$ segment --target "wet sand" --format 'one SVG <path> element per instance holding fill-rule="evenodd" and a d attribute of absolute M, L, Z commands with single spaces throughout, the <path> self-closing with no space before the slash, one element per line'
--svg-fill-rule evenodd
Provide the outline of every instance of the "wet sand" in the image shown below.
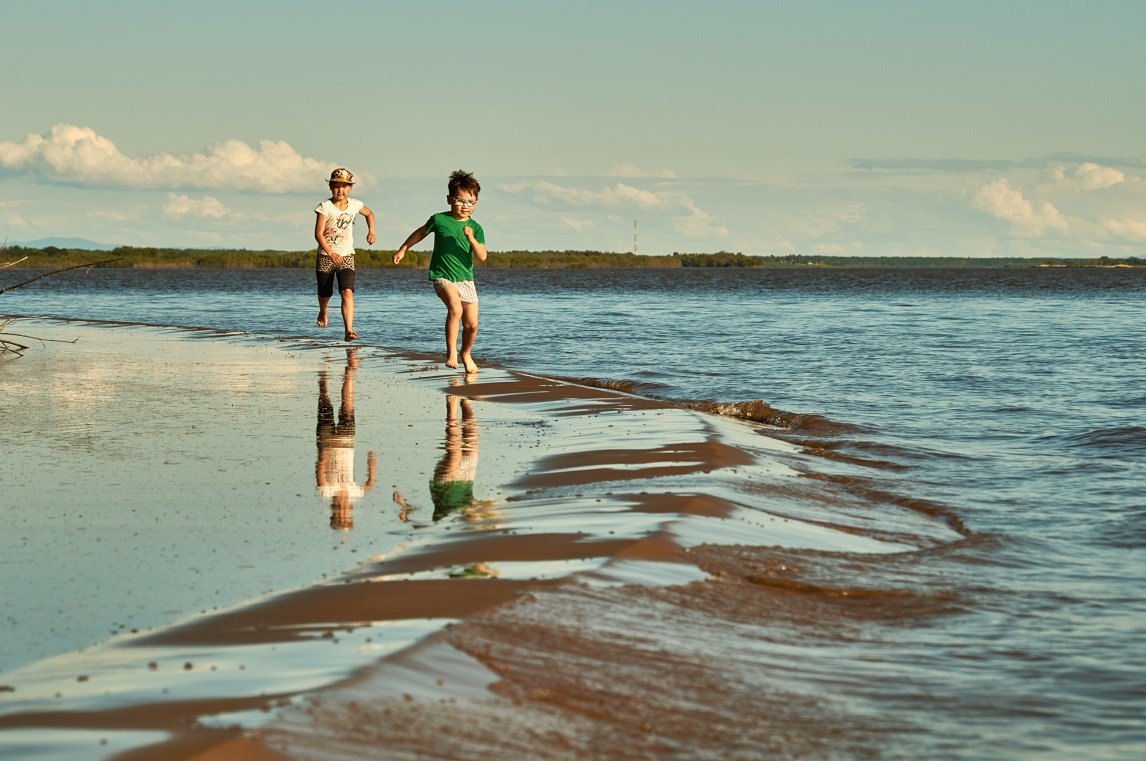
<path fill-rule="evenodd" d="M 785 501 L 803 477 L 788 461 L 796 450 L 762 428 L 628 395 L 491 368 L 468 378 L 427 358 L 398 356 L 374 347 L 145 327 L 19 319 L 7 331 L 76 342 L 31 344 L 24 357 L 0 359 L 4 396 L 4 650 L 0 654 L 0 757 L 70 759 L 581 759 L 814 757 L 865 751 L 850 713 L 826 697 L 777 678 L 795 654 L 783 637 L 806 623 L 878 615 L 856 589 L 799 595 L 809 556 L 887 556 L 954 535 L 943 523 L 905 513 L 900 536 L 867 530 L 865 517 L 799 520 Z"/>

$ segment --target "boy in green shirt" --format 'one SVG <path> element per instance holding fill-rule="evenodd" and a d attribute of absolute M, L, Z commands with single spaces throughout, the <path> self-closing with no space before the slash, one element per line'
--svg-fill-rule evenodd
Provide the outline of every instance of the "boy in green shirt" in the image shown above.
<path fill-rule="evenodd" d="M 488 258 L 482 226 L 470 217 L 478 200 L 480 185 L 472 173 L 459 170 L 449 176 L 447 201 L 450 205 L 449 211 L 433 214 L 425 224 L 411 233 L 392 258 L 397 265 L 409 249 L 428 236 L 434 234 L 434 246 L 429 269 L 429 278 L 437 295 L 447 308 L 445 331 L 447 354 L 445 365 L 452 368 L 463 366 L 466 373 L 476 372 L 478 368 L 471 355 L 478 328 L 478 299 L 473 276 L 473 257 L 483 262 Z M 460 353 L 457 345 L 460 326 L 461 336 Z"/>

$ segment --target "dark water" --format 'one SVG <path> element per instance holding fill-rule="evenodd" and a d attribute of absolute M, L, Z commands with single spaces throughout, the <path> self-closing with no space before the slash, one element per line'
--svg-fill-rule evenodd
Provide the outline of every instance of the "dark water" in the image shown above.
<path fill-rule="evenodd" d="M 799 641 L 784 640 L 804 666 L 776 678 L 799 684 L 831 684 L 881 731 L 924 737 L 887 757 L 950 758 L 1146 758 L 1146 412 L 1146 271 L 1125 269 L 812 271 L 806 270 L 480 271 L 481 326 L 477 361 L 612 387 L 780 426 L 775 435 L 802 445 L 808 496 L 822 491 L 827 508 L 868 514 L 874 532 L 895 536 L 897 509 L 935 515 L 963 538 L 936 540 L 920 551 L 873 558 L 810 553 L 803 559 L 805 592 L 832 597 L 850 589 L 866 601 L 839 613 L 801 622 Z M 2 296 L 7 313 L 210 327 L 279 336 L 318 336 L 309 271 L 157 271 L 101 270 L 59 275 Z M 364 344 L 418 352 L 439 352 L 443 311 L 419 272 L 384 270 L 359 273 L 357 329 Z M 760 624 L 761 642 L 775 636 L 792 621 Z M 8 271 L 0 286 L 29 276 Z"/>

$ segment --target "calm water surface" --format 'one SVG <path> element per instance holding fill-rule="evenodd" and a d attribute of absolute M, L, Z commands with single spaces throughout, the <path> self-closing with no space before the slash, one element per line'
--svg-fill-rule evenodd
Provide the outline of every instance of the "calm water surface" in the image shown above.
<path fill-rule="evenodd" d="M 481 270 L 478 361 L 592 383 L 784 425 L 777 435 L 805 445 L 809 490 L 829 482 L 875 516 L 890 506 L 933 512 L 961 528 L 964 540 L 890 558 L 807 557 L 808 573 L 830 591 L 858 584 L 873 593 L 871 621 L 812 620 L 795 647 L 808 656 L 786 680 L 829 684 L 872 721 L 869 732 L 897 732 L 885 758 L 1133 758 L 1146 756 L 1146 436 L 1146 271 L 1102 270 L 818 271 L 796 270 L 542 271 Z M 106 270 L 58 275 L 3 296 L 7 313 L 210 327 L 269 335 L 339 338 L 337 325 L 325 333 L 317 329 L 309 271 Z M 357 329 L 364 344 L 415 352 L 440 352 L 443 310 L 419 271 L 368 270 L 359 274 Z M 30 275 L 6 272 L 2 286 Z M 777 623 L 760 622 L 762 642 Z"/>

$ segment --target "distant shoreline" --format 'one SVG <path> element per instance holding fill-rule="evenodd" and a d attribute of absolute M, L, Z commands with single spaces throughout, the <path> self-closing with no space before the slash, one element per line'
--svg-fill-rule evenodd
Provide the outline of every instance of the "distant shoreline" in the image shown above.
<path fill-rule="evenodd" d="M 574 269 L 772 268 L 877 269 L 945 269 L 1120 268 L 1146 267 L 1146 259 L 1135 257 L 1112 259 L 1107 257 L 1074 259 L 1003 257 L 860 257 L 792 254 L 755 256 L 727 252 L 654 255 L 592 251 L 491 251 L 491 257 L 481 266 L 485 268 Z M 147 248 L 143 247 L 121 247 L 110 250 L 47 247 L 29 248 L 10 246 L 0 250 L 0 269 L 50 269 L 88 265 L 119 268 L 158 269 L 212 268 L 219 269 L 307 268 L 314 267 L 314 250 L 297 251 Z M 361 249 L 356 252 L 356 267 L 364 269 L 392 267 L 393 250 Z M 426 268 L 430 255 L 427 250 L 409 253 L 399 268 Z"/>

